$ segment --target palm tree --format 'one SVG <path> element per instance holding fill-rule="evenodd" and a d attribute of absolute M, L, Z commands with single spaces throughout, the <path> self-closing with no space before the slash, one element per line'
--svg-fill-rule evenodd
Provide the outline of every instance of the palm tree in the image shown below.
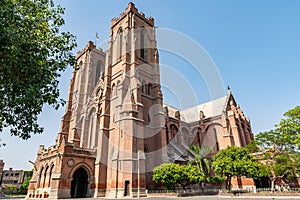
<path fill-rule="evenodd" d="M 190 150 L 194 153 L 195 159 L 190 163 L 195 163 L 200 171 L 204 174 L 206 178 L 210 177 L 210 176 L 212 161 L 211 159 L 206 157 L 212 150 L 210 147 L 205 146 L 201 148 L 199 146 L 193 145 L 191 147 L 190 145 Z"/>

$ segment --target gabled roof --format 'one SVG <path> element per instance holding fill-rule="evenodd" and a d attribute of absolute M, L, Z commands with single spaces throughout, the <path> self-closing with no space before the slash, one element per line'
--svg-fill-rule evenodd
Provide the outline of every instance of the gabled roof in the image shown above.
<path fill-rule="evenodd" d="M 205 118 L 209 118 L 221 115 L 225 107 L 227 101 L 227 96 L 225 96 L 202 104 L 197 105 L 193 107 L 185 109 L 180 112 L 181 116 L 181 120 L 186 122 L 189 123 L 194 122 L 199 120 L 199 115 L 201 110 L 205 116 Z"/>
<path fill-rule="evenodd" d="M 227 104 L 228 99 L 229 95 L 227 95 L 220 98 L 204 103 L 185 109 L 180 111 L 180 114 L 181 120 L 187 123 L 191 123 L 194 122 L 199 121 L 199 115 L 201 110 L 205 116 L 205 118 L 209 118 L 221 115 Z M 168 107 L 169 115 L 169 116 L 173 117 L 175 116 L 175 112 L 178 111 L 177 109 L 168 105 L 164 105 Z"/>

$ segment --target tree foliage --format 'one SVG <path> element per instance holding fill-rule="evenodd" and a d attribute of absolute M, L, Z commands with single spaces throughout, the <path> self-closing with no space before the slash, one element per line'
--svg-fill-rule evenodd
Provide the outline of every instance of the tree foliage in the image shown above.
<path fill-rule="evenodd" d="M 29 171 L 23 171 L 22 177 L 23 176 L 27 178 L 23 181 L 23 182 L 18 189 L 18 193 L 21 194 L 27 194 L 28 189 L 31 178 L 32 178 L 33 170 Z"/>
<path fill-rule="evenodd" d="M 237 176 L 243 176 L 255 178 L 260 177 L 264 175 L 264 169 L 262 165 L 257 161 L 250 154 L 246 148 L 230 146 L 225 149 L 221 150 L 215 155 L 214 160 L 212 164 L 213 169 L 216 174 L 222 177 L 226 176 L 226 185 L 227 189 L 231 190 L 231 181 L 232 177 Z"/>
<path fill-rule="evenodd" d="M 183 183 L 188 182 L 188 177 L 186 169 L 182 166 L 178 164 L 170 163 L 164 163 L 158 166 L 153 169 L 153 181 L 155 181 L 157 183 L 162 183 L 167 189 L 168 190 L 174 190 L 176 184 L 180 184 Z"/>
<path fill-rule="evenodd" d="M 191 184 L 199 184 L 207 181 L 208 179 L 206 175 L 200 170 L 199 169 L 197 166 L 189 164 L 185 167 L 188 175 L 188 179 Z"/>
<path fill-rule="evenodd" d="M 195 163 L 197 167 L 198 171 L 199 171 L 205 176 L 205 180 L 204 181 L 209 179 L 211 171 L 211 167 L 212 161 L 210 158 L 206 157 L 212 150 L 212 149 L 208 147 L 204 147 L 200 148 L 199 146 L 193 145 L 190 148 L 190 150 L 194 153 L 195 157 L 193 161 L 191 161 L 191 164 Z"/>
<path fill-rule="evenodd" d="M 169 190 L 174 190 L 176 184 L 177 184 L 181 185 L 185 190 L 185 187 L 191 184 L 198 184 L 205 181 L 206 180 L 206 176 L 199 170 L 197 166 L 189 164 L 190 165 L 182 165 L 171 163 L 164 163 L 154 168 L 153 173 L 153 180 L 157 183 L 161 183 Z"/>
<path fill-rule="evenodd" d="M 271 181 L 271 189 L 273 192 L 275 188 L 275 182 L 280 179 L 284 182 L 287 182 L 292 179 L 296 177 L 299 172 L 300 166 L 299 145 L 300 147 L 300 107 L 298 106 L 290 110 L 285 113 L 279 124 L 275 125 L 275 129 L 257 134 L 256 139 L 257 144 L 262 148 L 261 157 L 267 169 L 269 177 Z"/>
<path fill-rule="evenodd" d="M 41 112 L 44 104 L 49 104 L 56 109 L 65 102 L 59 98 L 58 79 L 60 72 L 64 71 L 68 65 L 74 65 L 75 59 L 71 52 L 75 48 L 76 44 L 75 37 L 68 32 L 61 32 L 60 29 L 64 22 L 63 15 L 64 9 L 59 6 L 54 5 L 53 0 L 2 0 L 0 3 L 1 12 L 0 13 L 0 110 L 0 132 L 6 127 L 9 127 L 11 135 L 17 136 L 23 139 L 28 139 L 32 133 L 42 133 L 43 128 L 38 125 L 37 120 L 38 116 Z"/>

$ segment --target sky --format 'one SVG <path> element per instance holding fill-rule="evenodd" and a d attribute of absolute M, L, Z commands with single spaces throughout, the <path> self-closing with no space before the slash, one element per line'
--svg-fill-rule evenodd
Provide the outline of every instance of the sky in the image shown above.
<path fill-rule="evenodd" d="M 203 47 L 215 64 L 220 74 L 225 89 L 229 85 L 236 100 L 246 115 L 250 118 L 254 134 L 269 130 L 281 119 L 284 112 L 300 104 L 300 94 L 299 90 L 300 84 L 300 1 L 294 0 L 285 1 L 281 0 L 247 0 L 243 1 L 235 0 L 189 0 L 185 1 L 163 0 L 136 0 L 134 2 L 137 8 L 148 16 L 152 16 L 155 20 L 155 26 L 172 30 L 185 35 Z M 96 31 L 100 37 L 97 43 L 101 44 L 108 39 L 111 19 L 118 16 L 125 10 L 129 1 L 121 0 L 100 1 L 96 0 L 55 0 L 66 9 L 64 17 L 65 21 L 64 31 L 69 31 L 77 37 L 78 47 L 74 50 L 74 54 L 84 47 L 89 40 L 95 41 Z M 55 110 L 48 106 L 44 106 L 43 111 L 39 118 L 39 123 L 46 129 L 42 135 L 33 135 L 31 139 L 24 141 L 18 138 L 10 136 L 7 130 L 0 134 L 2 139 L 7 145 L 0 148 L 0 159 L 4 160 L 6 170 L 10 167 L 17 169 L 32 169 L 33 165 L 29 161 L 35 161 L 39 144 L 43 144 L 47 147 L 54 144 L 56 136 L 59 131 L 61 117 L 63 116 L 65 108 Z M 197 104 L 210 100 L 210 95 L 205 81 L 199 75 L 195 76 L 193 68 L 189 62 L 168 52 L 160 51 L 160 64 L 180 73 L 191 85 L 197 96 Z M 61 97 L 66 99 L 73 68 L 69 67 L 62 75 L 60 82 Z M 167 88 L 163 88 L 164 96 L 164 102 L 181 108 L 176 95 L 185 97 L 185 90 L 181 91 L 174 96 Z M 162 69 L 161 80 L 168 78 L 168 74 Z"/>

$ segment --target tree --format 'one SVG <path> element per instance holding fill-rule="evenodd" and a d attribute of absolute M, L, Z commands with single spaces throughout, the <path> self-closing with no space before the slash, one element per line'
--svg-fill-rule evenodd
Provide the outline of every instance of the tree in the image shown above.
<path fill-rule="evenodd" d="M 223 177 L 225 176 L 226 178 L 226 187 L 230 192 L 231 188 L 231 181 L 232 177 L 237 176 L 243 176 L 255 178 L 262 176 L 263 176 L 263 172 L 264 170 L 262 165 L 257 161 L 250 154 L 246 148 L 231 146 L 230 146 L 225 149 L 221 150 L 215 155 L 214 160 L 212 164 L 213 169 L 216 174 Z"/>
<path fill-rule="evenodd" d="M 300 107 L 298 106 L 290 110 L 285 113 L 279 124 L 275 125 L 275 129 L 257 134 L 256 139 L 257 144 L 262 148 L 262 150 L 260 158 L 265 165 L 271 182 L 271 191 L 275 191 L 275 183 L 278 179 L 284 182 L 287 182 L 292 179 L 296 178 L 297 173 L 299 173 L 300 165 L 299 149 L 300 143 Z"/>
<path fill-rule="evenodd" d="M 59 99 L 58 80 L 60 73 L 65 70 L 67 66 L 75 64 L 75 58 L 71 52 L 76 46 L 75 37 L 68 32 L 61 32 L 60 29 L 64 22 L 63 15 L 64 9 L 59 6 L 55 6 L 53 0 L 2 0 L 0 3 L 1 10 L 0 15 L 0 116 L 0 131 L 7 127 L 10 129 L 11 135 L 17 136 L 23 139 L 28 139 L 33 134 L 43 133 L 43 128 L 39 126 L 37 120 L 44 104 L 48 104 L 52 106 L 57 110 L 59 106 L 64 104 L 63 100 Z"/>
<path fill-rule="evenodd" d="M 21 194 L 27 194 L 29 183 L 32 177 L 33 171 L 33 170 L 29 171 L 23 171 L 23 172 L 22 176 L 27 178 L 23 181 L 23 182 L 18 189 L 18 193 Z"/>
<path fill-rule="evenodd" d="M 208 182 L 213 183 L 213 184 L 221 186 L 226 180 L 226 178 L 219 176 L 213 176 L 211 177 L 210 177 Z"/>
<path fill-rule="evenodd" d="M 204 173 L 199 170 L 198 166 L 193 165 L 189 164 L 190 165 L 185 166 L 185 168 L 187 172 L 189 182 L 193 184 L 200 184 L 206 181 L 207 181 L 207 177 Z"/>
<path fill-rule="evenodd" d="M 200 183 L 206 180 L 205 178 L 206 178 L 204 174 L 198 170 L 197 166 L 191 165 L 182 165 L 171 163 L 163 163 L 153 169 L 153 180 L 157 183 L 161 183 L 168 189 L 166 190 L 171 190 L 171 191 L 175 189 L 175 185 L 177 184 L 181 185 L 184 190 L 186 186 L 190 185 L 192 183 Z"/>
<path fill-rule="evenodd" d="M 178 164 L 170 163 L 164 163 L 158 166 L 153 169 L 153 176 L 152 178 L 154 182 L 158 183 L 162 183 L 167 189 L 172 191 L 175 189 L 175 185 L 177 184 L 181 184 L 184 189 L 187 184 L 188 186 L 189 179 L 188 175 L 188 171 L 186 168 L 186 166 L 182 166 Z"/>
<path fill-rule="evenodd" d="M 206 178 L 210 177 L 211 168 L 211 164 L 212 162 L 210 158 L 206 157 L 205 156 L 212 151 L 210 147 L 204 147 L 200 148 L 199 146 L 193 145 L 190 148 L 190 150 L 194 153 L 195 157 L 195 159 L 190 163 L 195 163 L 198 168 L 199 171 L 203 173 Z"/>
<path fill-rule="evenodd" d="M 31 177 L 29 177 L 25 179 L 22 185 L 21 184 L 18 190 L 18 193 L 21 194 L 26 194 L 28 189 L 29 184 Z"/>
<path fill-rule="evenodd" d="M 280 123 L 277 125 L 275 125 L 277 129 L 284 137 L 283 136 L 284 141 L 291 145 L 288 147 L 291 148 L 292 151 L 298 150 L 300 147 L 300 106 L 297 106 L 283 114 L 285 118 L 281 119 Z"/>
<path fill-rule="evenodd" d="M 184 190 L 185 190 L 186 186 L 190 185 L 191 184 L 199 184 L 209 180 L 208 179 L 203 172 L 202 173 L 196 165 L 189 164 L 187 165 L 182 165 L 171 163 L 163 163 L 153 169 L 153 175 L 152 179 L 157 183 L 162 183 L 167 189 L 168 190 L 174 190 L 176 185 L 177 184 L 181 185 Z M 215 178 L 211 177 L 210 177 L 209 181 L 214 183 L 218 183 L 222 181 L 222 178 L 216 177 Z"/>

